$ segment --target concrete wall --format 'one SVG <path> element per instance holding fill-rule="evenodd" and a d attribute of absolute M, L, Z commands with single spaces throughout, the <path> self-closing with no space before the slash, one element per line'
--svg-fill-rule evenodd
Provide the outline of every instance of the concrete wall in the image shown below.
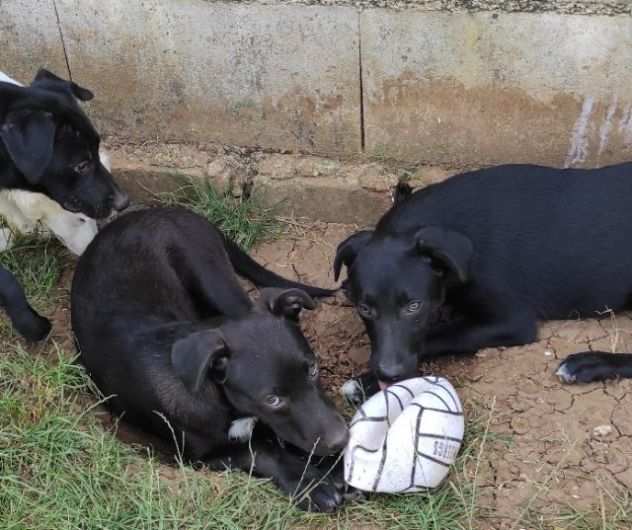
<path fill-rule="evenodd" d="M 315 7 L 256 7 L 207 3 L 195 0 L 95 1 L 57 0 L 72 76 L 99 90 L 101 96 L 95 111 L 105 131 L 143 138 L 158 137 L 163 140 L 208 141 L 246 145 L 259 145 L 276 149 L 313 149 L 329 152 L 354 152 L 360 149 L 360 94 L 358 76 L 358 21 L 354 11 L 347 8 L 332 10 Z"/>
<path fill-rule="evenodd" d="M 531 162 L 556 165 L 603 164 L 632 158 L 632 21 L 630 17 L 573 16 L 550 14 L 439 14 L 369 10 L 361 16 L 361 28 L 364 83 L 366 149 L 374 153 L 385 153 L 398 159 L 417 160 L 435 164 L 463 166 L 517 162 Z"/>
<path fill-rule="evenodd" d="M 278 153 L 298 152 L 345 158 L 395 159 L 411 167 L 421 164 L 456 169 L 508 162 L 531 162 L 562 166 L 590 166 L 632 160 L 632 2 L 621 0 L 267 0 L 249 3 L 221 3 L 205 0 L 0 0 L 0 68 L 26 82 L 41 64 L 63 74 L 67 73 L 96 92 L 97 98 L 89 107 L 98 127 L 111 138 L 134 143 L 229 144 Z M 327 175 L 330 184 L 338 175 Z"/>
<path fill-rule="evenodd" d="M 48 0 L 43 1 L 29 0 L 0 1 L 0 69 L 16 79 L 26 82 L 31 80 L 39 65 L 48 65 L 52 70 L 66 75 L 67 69 L 53 2 Z"/>

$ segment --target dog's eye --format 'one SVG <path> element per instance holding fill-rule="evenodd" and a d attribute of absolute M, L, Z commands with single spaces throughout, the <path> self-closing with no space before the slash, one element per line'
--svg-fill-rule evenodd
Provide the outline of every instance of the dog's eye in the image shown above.
<path fill-rule="evenodd" d="M 368 319 L 371 319 L 375 317 L 375 311 L 370 307 L 366 304 L 358 304 L 357 309 L 361 317 Z"/>
<path fill-rule="evenodd" d="M 265 400 L 266 405 L 272 408 L 279 408 L 282 404 L 282 400 L 279 396 L 271 394 L 266 397 Z"/>
<path fill-rule="evenodd" d="M 79 173 L 82 174 L 86 173 L 89 170 L 90 166 L 90 162 L 89 160 L 85 160 L 74 166 L 74 170 Z"/>
<path fill-rule="evenodd" d="M 309 370 L 309 374 L 310 378 L 314 379 L 318 376 L 319 372 L 319 368 L 317 363 L 314 363 L 310 365 Z"/>
<path fill-rule="evenodd" d="M 410 314 L 416 313 L 421 309 L 423 305 L 422 302 L 418 301 L 419 300 L 415 300 L 410 302 L 406 308 L 406 312 Z"/>

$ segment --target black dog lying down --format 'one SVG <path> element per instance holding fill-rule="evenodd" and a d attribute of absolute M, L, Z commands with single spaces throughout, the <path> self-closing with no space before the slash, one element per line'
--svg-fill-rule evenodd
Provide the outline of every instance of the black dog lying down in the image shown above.
<path fill-rule="evenodd" d="M 418 359 L 443 354 L 471 353 L 485 347 L 521 345 L 537 339 L 537 320 L 590 316 L 607 309 L 617 310 L 630 306 L 632 286 L 632 163 L 592 170 L 550 168 L 525 165 L 507 165 L 461 174 L 419 191 L 398 202 L 381 218 L 374 231 L 357 232 L 339 245 L 334 266 L 336 278 L 345 264 L 349 275 L 343 287 L 365 323 L 371 342 L 371 368 L 383 385 L 415 375 Z M 632 357 L 590 353 L 571 356 L 557 372 L 566 381 L 586 381 L 619 375 L 632 375 Z M 437 326 L 427 326 L 432 309 L 445 303 L 454 308 L 461 317 Z"/>
<path fill-rule="evenodd" d="M 305 286 L 284 279 L 258 265 L 203 218 L 182 208 L 135 211 L 119 218 L 100 231 L 79 261 L 72 287 L 72 324 L 81 352 L 82 361 L 102 393 L 111 397 L 107 403 L 113 412 L 168 441 L 176 440 L 180 450 L 190 460 L 204 459 L 213 466 L 234 466 L 273 479 L 284 492 L 293 494 L 313 481 L 320 481 L 301 505 L 328 512 L 342 503 L 341 486 L 314 465 L 308 465 L 305 453 L 331 455 L 343 450 L 349 435 L 344 420 L 325 398 L 319 386 L 317 359 L 298 326 L 299 311 L 315 307 L 308 293 L 317 296 L 329 295 L 331 291 Z M 258 284 L 286 289 L 263 289 L 257 303 L 253 304 L 238 282 L 233 268 Z M 301 449 L 305 454 L 283 448 L 279 439 Z M 259 419 L 250 439 L 254 418 Z"/>
<path fill-rule="evenodd" d="M 56 201 L 69 212 L 80 212 L 92 218 L 107 217 L 113 209 L 122 211 L 129 202 L 127 195 L 118 188 L 109 172 L 103 165 L 99 157 L 100 137 L 76 101 L 88 101 L 94 97 L 90 91 L 41 69 L 29 87 L 18 86 L 12 83 L 0 82 L 0 189 L 18 189 L 41 193 Z M 30 341 L 44 338 L 50 330 L 50 322 L 35 312 L 27 302 L 22 288 L 10 272 L 0 266 L 0 304 L 4 307 L 17 331 Z"/>

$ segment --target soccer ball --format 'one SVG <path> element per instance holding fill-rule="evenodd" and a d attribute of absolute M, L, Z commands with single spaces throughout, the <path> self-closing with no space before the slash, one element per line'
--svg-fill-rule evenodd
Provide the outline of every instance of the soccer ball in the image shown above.
<path fill-rule="evenodd" d="M 464 417 L 462 405 L 454 388 L 446 379 L 438 377 L 420 377 L 396 383 L 377 393 L 359 407 L 350 424 L 350 438 L 344 454 L 344 471 L 346 483 L 357 489 L 372 492 L 402 493 L 437 487 L 444 480 L 460 449 L 464 433 Z"/>

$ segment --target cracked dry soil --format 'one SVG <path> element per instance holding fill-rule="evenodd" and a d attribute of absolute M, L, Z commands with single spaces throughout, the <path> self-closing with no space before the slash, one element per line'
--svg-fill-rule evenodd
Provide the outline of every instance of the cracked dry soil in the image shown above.
<path fill-rule="evenodd" d="M 530 517 L 548 517 L 571 511 L 588 511 L 608 503 L 611 498 L 632 488 L 632 379 L 585 385 L 562 385 L 554 374 L 560 360 L 570 353 L 583 350 L 632 351 L 632 313 L 604 314 L 598 319 L 547 322 L 540 326 L 539 342 L 522 347 L 484 350 L 472 357 L 446 357 L 423 367 L 426 371 L 450 378 L 470 411 L 483 409 L 483 415 L 491 416 L 490 433 L 476 477 L 483 528 L 528 528 L 521 522 Z M 365 368 L 369 347 L 362 324 L 342 295 L 338 294 L 336 298 L 322 302 L 316 310 L 304 316 L 305 330 L 321 359 L 321 376 L 330 392 L 337 394 L 341 383 Z M 253 254 L 261 263 L 285 276 L 321 286 L 333 286 L 332 262 L 337 243 L 357 228 L 349 225 L 295 223 L 283 238 L 260 245 Z"/>

